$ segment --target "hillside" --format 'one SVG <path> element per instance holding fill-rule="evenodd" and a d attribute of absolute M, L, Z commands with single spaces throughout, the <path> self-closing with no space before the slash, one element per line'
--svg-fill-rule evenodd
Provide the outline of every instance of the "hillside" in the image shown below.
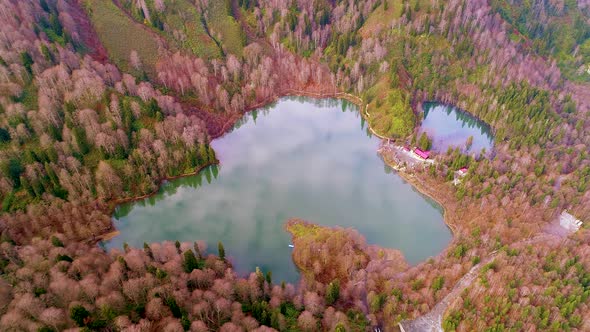
<path fill-rule="evenodd" d="M 364 331 L 376 327 L 391 331 L 401 322 L 427 314 L 474 265 L 481 269 L 461 294 L 450 303 L 441 323 L 445 330 L 589 330 L 590 261 L 588 242 L 590 234 L 590 122 L 590 5 L 589 1 L 415 0 L 306 1 L 234 0 L 0 0 L 0 203 L 0 330 L 58 331 L 78 327 L 87 330 L 230 331 L 253 330 Z M 368 246 L 355 230 L 325 229 L 295 220 L 287 224 L 297 246 L 293 258 L 304 275 L 298 286 L 273 283 L 271 271 L 256 271 L 244 278 L 233 271 L 220 243 L 216 255 L 208 254 L 203 244 L 157 243 L 106 253 L 95 244 L 114 229 L 110 216 L 116 203 L 153 193 L 164 179 L 186 175 L 218 161 L 210 142 L 232 128 L 245 112 L 264 106 L 282 95 L 343 96 L 357 103 L 373 132 L 403 146 L 418 142 L 423 102 L 432 101 L 455 105 L 491 125 L 496 144 L 489 158 L 465 156 L 457 148 L 437 156 L 437 165 L 407 174 L 408 180 L 443 205 L 455 239 L 440 256 L 410 267 L 396 251 Z M 567 210 L 585 223 L 577 233 L 536 243 L 528 240 L 549 234 L 560 213 Z M 310 250 L 321 248 L 337 254 L 322 267 Z M 456 169 L 468 167 L 467 176 L 455 187 L 450 182 Z"/>

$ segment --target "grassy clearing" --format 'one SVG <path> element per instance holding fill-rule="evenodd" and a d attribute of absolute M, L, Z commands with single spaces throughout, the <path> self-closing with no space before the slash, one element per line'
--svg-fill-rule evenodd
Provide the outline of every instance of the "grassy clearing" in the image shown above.
<path fill-rule="evenodd" d="M 227 1 L 209 1 L 209 7 L 208 24 L 212 35 L 220 40 L 226 52 L 241 56 L 245 40 L 245 37 L 238 22 L 230 15 L 230 9 Z"/>
<path fill-rule="evenodd" d="M 359 31 L 359 34 L 364 38 L 374 37 L 376 31 L 383 28 L 387 28 L 393 18 L 400 18 L 404 13 L 404 3 L 407 1 L 395 0 L 383 0 L 378 3 L 377 8 L 370 14 L 363 26 Z M 416 1 L 409 1 L 409 7 L 411 12 L 425 12 L 431 5 L 429 0 L 418 0 Z"/>
<path fill-rule="evenodd" d="M 172 29 L 182 31 L 187 38 L 183 40 L 179 40 L 167 34 L 162 34 L 167 38 L 173 41 L 178 47 L 189 51 L 198 57 L 207 58 L 216 58 L 221 55 L 219 49 L 213 40 L 207 34 L 201 22 L 201 16 L 194 5 L 186 0 L 172 0 L 166 3 L 166 9 L 162 18 L 165 23 Z"/>
<path fill-rule="evenodd" d="M 106 49 L 111 60 L 124 71 L 134 73 L 129 59 L 131 50 L 137 51 L 145 70 L 149 73 L 155 73 L 155 65 L 158 59 L 158 43 L 154 36 L 138 24 L 125 15 L 111 0 L 85 0 L 85 7 L 97 32 L 100 40 Z"/>
<path fill-rule="evenodd" d="M 385 29 L 392 18 L 398 18 L 401 16 L 403 7 L 402 6 L 402 1 L 396 0 L 383 0 L 382 4 L 372 12 L 363 26 L 359 31 L 360 35 L 364 38 L 373 37 L 376 30 L 377 31 L 380 27 Z"/>

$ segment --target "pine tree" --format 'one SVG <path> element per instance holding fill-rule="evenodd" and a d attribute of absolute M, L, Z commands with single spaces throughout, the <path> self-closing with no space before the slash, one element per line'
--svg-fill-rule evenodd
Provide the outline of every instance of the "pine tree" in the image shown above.
<path fill-rule="evenodd" d="M 422 133 L 418 141 L 418 144 L 419 148 L 425 151 L 429 150 L 431 146 L 431 142 L 429 138 L 426 133 Z"/>
<path fill-rule="evenodd" d="M 329 284 L 327 288 L 326 295 L 326 302 L 329 306 L 330 305 L 334 304 L 338 299 L 340 294 L 340 288 L 339 281 L 336 279 Z"/>
<path fill-rule="evenodd" d="M 32 66 L 34 62 L 33 58 L 31 56 L 28 52 L 22 52 L 20 55 L 21 61 L 26 70 L 29 74 L 32 74 Z"/>
<path fill-rule="evenodd" d="M 225 260 L 225 250 L 223 245 L 222 242 L 218 242 L 218 248 L 219 258 L 223 260 Z"/>
<path fill-rule="evenodd" d="M 145 242 L 144 241 L 143 248 L 144 246 L 144 251 L 148 256 L 149 257 L 153 259 L 153 253 L 149 245 Z"/>
<path fill-rule="evenodd" d="M 192 250 L 188 250 L 184 253 L 183 268 L 186 273 L 191 273 L 194 269 L 198 269 L 199 267 L 198 261 Z"/>
<path fill-rule="evenodd" d="M 212 163 L 217 161 L 214 150 L 210 147 L 212 146 L 208 146 L 208 160 L 211 164 Z"/>
<path fill-rule="evenodd" d="M 72 307 L 70 311 L 70 318 L 75 321 L 77 325 L 81 327 L 86 325 L 85 320 L 90 316 L 90 312 L 87 310 L 81 305 L 77 305 L 73 307 Z"/>
<path fill-rule="evenodd" d="M 203 256 L 199 246 L 197 242 L 194 242 L 194 247 L 195 251 L 197 254 L 198 259 L 201 260 L 203 259 Z"/>

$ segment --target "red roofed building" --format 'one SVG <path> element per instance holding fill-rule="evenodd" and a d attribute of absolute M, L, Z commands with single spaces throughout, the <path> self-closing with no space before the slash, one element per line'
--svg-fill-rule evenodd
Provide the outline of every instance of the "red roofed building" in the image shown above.
<path fill-rule="evenodd" d="M 415 154 L 419 157 L 426 160 L 427 159 L 429 158 L 430 152 L 431 151 L 424 151 L 419 148 L 415 148 L 414 151 Z"/>

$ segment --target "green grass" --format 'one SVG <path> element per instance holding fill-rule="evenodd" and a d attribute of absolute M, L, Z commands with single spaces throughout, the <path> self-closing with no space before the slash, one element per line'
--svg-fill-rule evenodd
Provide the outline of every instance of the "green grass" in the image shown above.
<path fill-rule="evenodd" d="M 392 18 L 399 18 L 402 13 L 402 1 L 396 0 L 383 0 L 382 4 L 372 12 L 359 32 L 365 38 L 370 37 L 374 33 L 378 26 L 380 26 L 383 28 L 387 28 L 387 24 L 391 21 Z M 387 2 L 387 6 L 384 6 L 383 2 Z"/>
<path fill-rule="evenodd" d="M 241 56 L 245 40 L 244 35 L 239 24 L 230 14 L 230 10 L 226 2 L 221 0 L 209 1 L 209 7 L 208 24 L 212 35 L 217 38 L 217 33 L 221 36 L 220 40 L 226 52 Z"/>
<path fill-rule="evenodd" d="M 91 20 L 98 34 L 100 40 L 106 49 L 112 61 L 124 71 L 135 73 L 129 62 L 131 50 L 137 51 L 145 70 L 152 75 L 155 71 L 155 66 L 158 59 L 158 44 L 154 35 L 137 23 L 133 21 L 110 0 L 86 0 L 85 7 L 90 14 Z"/>
<path fill-rule="evenodd" d="M 387 29 L 392 19 L 399 19 L 404 13 L 405 1 L 399 0 L 383 0 L 377 2 L 378 6 L 373 10 L 360 30 L 359 33 L 364 38 L 372 37 L 380 24 L 382 29 Z M 429 0 L 413 0 L 409 2 L 411 12 L 416 12 L 416 8 L 421 13 L 427 13 L 429 10 L 431 5 Z"/>
<path fill-rule="evenodd" d="M 216 58 L 221 55 L 219 49 L 213 40 L 207 34 L 201 22 L 201 16 L 194 5 L 187 0 L 172 0 L 166 3 L 166 9 L 163 14 L 162 20 L 173 29 L 182 31 L 186 35 L 186 39 L 182 41 L 164 33 L 166 38 L 173 41 L 178 47 L 189 51 L 198 57 L 207 58 Z"/>

